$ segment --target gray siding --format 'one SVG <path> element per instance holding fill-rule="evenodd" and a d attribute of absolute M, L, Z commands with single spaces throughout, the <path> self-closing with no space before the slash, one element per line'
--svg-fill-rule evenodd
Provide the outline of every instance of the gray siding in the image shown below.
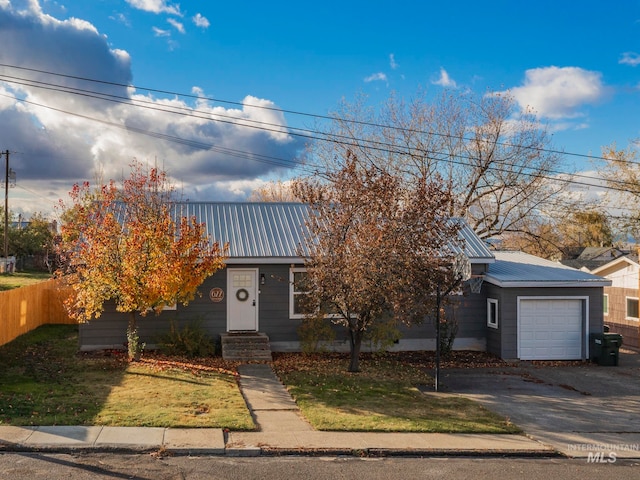
<path fill-rule="evenodd" d="M 487 283 L 483 283 L 482 290 L 484 300 L 483 313 L 484 318 L 482 323 L 486 334 L 487 346 L 487 352 L 502 358 L 503 353 L 502 349 L 503 341 L 502 342 L 503 332 L 509 330 L 507 321 L 507 328 L 505 328 L 503 309 L 503 289 Z M 497 309 L 498 319 L 498 328 L 492 328 L 487 326 L 487 299 L 490 298 L 498 301 Z"/>
<path fill-rule="evenodd" d="M 215 338 L 227 330 L 227 269 L 223 269 L 206 280 L 198 289 L 200 293 L 187 307 L 178 304 L 176 311 L 165 311 L 158 315 L 151 313 L 145 317 L 138 317 L 137 321 L 141 340 L 149 345 L 157 344 L 159 335 L 167 331 L 173 319 L 179 326 L 193 320 L 200 320 L 204 328 Z M 235 266 L 239 268 L 259 268 L 259 275 L 265 275 L 265 284 L 259 286 L 259 330 L 267 334 L 272 342 L 292 348 L 298 343 L 297 329 L 302 320 L 289 318 L 289 273 L 291 265 L 270 265 L 245 264 Z M 462 344 L 462 348 L 484 349 L 485 339 L 485 297 L 481 294 L 472 294 L 466 289 L 465 295 L 452 297 L 454 303 L 448 309 L 458 323 L 459 330 L 457 337 Z M 80 326 L 80 344 L 83 349 L 125 346 L 128 316 L 115 311 L 113 304 L 108 304 L 102 317 Z M 428 319 L 423 324 L 400 328 L 403 342 L 408 341 L 406 349 L 434 348 L 435 326 L 432 319 Z M 217 286 L 225 291 L 225 298 L 219 303 L 213 302 L 209 297 L 209 291 Z M 347 344 L 348 334 L 344 328 L 336 328 L 336 344 Z"/>
<path fill-rule="evenodd" d="M 171 320 L 175 320 L 179 326 L 193 320 L 200 320 L 204 328 L 215 338 L 227 330 L 227 269 L 222 269 L 207 279 L 197 290 L 201 293 L 187 306 L 178 305 L 176 311 L 163 311 L 159 316 L 151 313 L 144 317 L 138 317 L 137 322 L 141 341 L 151 345 L 157 343 L 158 336 L 168 330 Z M 265 274 L 265 285 L 259 285 L 259 330 L 268 334 L 272 341 L 297 341 L 296 329 L 301 321 L 289 319 L 289 265 L 239 265 L 238 268 L 259 268 L 259 274 Z M 108 303 L 101 317 L 80 326 L 80 345 L 84 349 L 111 347 L 119 347 L 125 344 L 128 315 L 116 312 L 113 303 Z M 213 302 L 209 297 L 209 291 L 216 287 L 222 288 L 226 296 L 220 303 Z"/>
<path fill-rule="evenodd" d="M 602 306 L 602 287 L 580 288 L 506 288 L 502 289 L 492 285 L 487 287 L 487 295 L 491 298 L 497 298 L 499 302 L 499 330 L 487 328 L 487 330 L 495 330 L 488 333 L 488 350 L 506 359 L 514 359 L 518 358 L 517 317 L 517 297 L 589 297 L 588 328 L 587 334 L 593 332 L 602 332 L 603 319 Z M 588 352 L 584 352 L 585 358 Z"/>
<path fill-rule="evenodd" d="M 470 293 L 467 287 L 464 295 L 451 297 L 454 302 L 448 309 L 458 323 L 457 341 L 453 347 L 484 350 L 506 359 L 517 359 L 517 297 L 547 296 L 570 297 L 589 296 L 589 332 L 602 332 L 602 287 L 580 288 L 501 288 L 485 282 L 479 295 Z M 163 312 L 158 316 L 152 313 L 137 319 L 141 341 L 151 345 L 157 343 L 159 334 L 167 331 L 172 319 L 181 325 L 193 320 L 200 319 L 204 328 L 216 339 L 227 330 L 227 270 L 223 269 L 205 281 L 198 290 L 202 293 L 187 306 L 178 305 L 177 310 Z M 291 265 L 265 265 L 249 264 L 236 266 L 240 268 L 259 268 L 259 274 L 265 277 L 265 285 L 259 285 L 259 330 L 267 334 L 272 342 L 284 349 L 298 349 L 297 329 L 302 320 L 289 318 L 289 273 Z M 125 346 L 128 315 L 116 312 L 111 303 L 100 318 L 80 326 L 80 345 L 84 350 L 109 347 L 119 348 Z M 397 350 L 435 349 L 435 328 L 433 319 L 428 319 L 422 324 L 409 327 L 401 327 L 402 338 Z M 487 327 L 486 311 L 487 298 L 498 299 L 498 329 Z M 336 348 L 348 348 L 347 333 L 344 328 L 337 328 Z M 219 304 L 209 299 L 209 291 L 216 287 L 222 288 L 226 296 Z"/>

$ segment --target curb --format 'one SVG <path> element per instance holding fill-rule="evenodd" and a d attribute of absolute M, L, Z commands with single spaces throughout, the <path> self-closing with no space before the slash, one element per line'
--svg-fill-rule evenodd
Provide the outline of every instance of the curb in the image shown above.
<path fill-rule="evenodd" d="M 19 444 L 0 444 L 0 453 L 10 452 L 75 454 L 82 453 L 150 454 L 161 457 L 172 456 L 225 456 L 233 458 L 294 456 L 320 457 L 329 456 L 372 458 L 399 457 L 447 457 L 490 458 L 569 458 L 556 450 L 456 450 L 435 448 L 431 449 L 404 449 L 372 448 L 361 449 L 339 448 L 308 448 L 248 447 L 231 447 L 222 449 L 214 448 L 169 448 L 165 446 L 153 447 L 146 446 L 136 447 L 102 446 L 98 447 L 90 446 L 76 446 L 72 447 L 39 445 L 30 446 Z"/>

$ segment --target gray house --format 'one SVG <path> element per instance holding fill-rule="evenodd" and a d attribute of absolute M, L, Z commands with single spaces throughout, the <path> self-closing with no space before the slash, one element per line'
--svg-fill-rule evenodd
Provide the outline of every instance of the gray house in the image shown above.
<path fill-rule="evenodd" d="M 199 289 L 202 295 L 186 306 L 179 305 L 156 316 L 151 314 L 138 320 L 141 341 L 153 344 L 158 335 L 167 330 L 172 319 L 181 323 L 198 319 L 212 336 L 219 337 L 235 332 L 256 332 L 268 339 L 272 351 L 295 351 L 300 349 L 297 329 L 304 318 L 295 297 L 304 293 L 296 290 L 298 276 L 304 274 L 304 243 L 305 223 L 310 211 L 306 205 L 295 203 L 184 203 L 176 205 L 176 214 L 193 216 L 206 224 L 211 239 L 229 244 L 229 257 L 224 268 L 205 281 Z M 491 251 L 464 222 L 459 234 L 464 240 L 462 252 L 470 260 L 475 288 L 484 279 L 478 293 L 471 292 L 470 285 L 466 285 L 455 299 L 452 312 L 459 326 L 454 349 L 485 350 L 504 358 L 539 359 L 573 359 L 588 358 L 588 332 L 602 332 L 602 287 L 609 284 L 602 278 L 523 254 Z M 100 318 L 80 326 L 80 346 L 82 350 L 122 348 L 126 340 L 127 317 L 108 305 Z M 435 327 L 427 320 L 423 325 L 402 328 L 402 338 L 394 345 L 393 350 L 430 350 L 435 348 Z M 330 347 L 336 350 L 348 350 L 347 332 L 342 332 Z M 554 315 L 549 312 L 565 312 L 568 316 Z"/>

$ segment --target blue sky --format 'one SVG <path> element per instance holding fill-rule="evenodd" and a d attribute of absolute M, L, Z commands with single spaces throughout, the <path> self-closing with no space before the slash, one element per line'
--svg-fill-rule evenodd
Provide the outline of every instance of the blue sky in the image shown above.
<path fill-rule="evenodd" d="M 435 95 L 445 88 L 477 92 L 509 90 L 521 106 L 531 105 L 554 134 L 554 148 L 581 155 L 600 154 L 600 148 L 615 141 L 622 148 L 640 137 L 640 1 L 474 1 L 440 2 L 327 1 L 310 4 L 276 1 L 233 2 L 145 0 L 0 0 L 0 79 L 0 150 L 10 150 L 19 185 L 11 192 L 13 211 L 46 211 L 78 181 L 94 179 L 98 169 L 108 178 L 121 176 L 133 157 L 164 165 L 188 198 L 202 200 L 240 200 L 265 179 L 287 178 L 296 172 L 282 166 L 229 155 L 229 148 L 291 161 L 303 145 L 286 133 L 286 127 L 311 126 L 312 119 L 272 110 L 251 109 L 245 103 L 323 115 L 336 108 L 342 97 L 351 100 L 363 92 L 374 106 L 394 92 L 410 98 L 420 87 Z M 6 76 L 92 89 L 105 86 L 13 68 L 14 66 L 237 102 L 229 104 L 110 86 L 109 92 L 157 106 L 178 108 L 247 121 L 260 121 L 279 126 L 273 133 L 127 106 L 17 84 Z M 124 125 L 219 147 L 206 151 L 125 130 Z M 567 169 L 591 170 L 593 166 L 578 156 L 567 156 Z"/>

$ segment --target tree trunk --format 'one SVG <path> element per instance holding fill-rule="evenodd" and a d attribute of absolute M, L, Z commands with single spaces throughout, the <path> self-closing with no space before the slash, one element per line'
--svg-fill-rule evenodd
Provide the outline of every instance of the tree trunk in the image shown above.
<path fill-rule="evenodd" d="M 137 333 L 136 320 L 136 311 L 130 312 L 129 320 L 127 328 L 127 343 L 128 355 L 129 361 L 136 361 L 140 359 L 141 352 L 141 348 L 139 342 L 139 338 Z"/>
<path fill-rule="evenodd" d="M 127 332 L 134 332 L 136 329 L 136 313 L 137 312 L 133 311 L 129 313 L 129 319 L 128 323 Z"/>
<path fill-rule="evenodd" d="M 350 340 L 350 357 L 349 372 L 359 372 L 359 356 L 361 348 L 362 338 L 362 333 L 358 330 L 349 330 Z"/>

